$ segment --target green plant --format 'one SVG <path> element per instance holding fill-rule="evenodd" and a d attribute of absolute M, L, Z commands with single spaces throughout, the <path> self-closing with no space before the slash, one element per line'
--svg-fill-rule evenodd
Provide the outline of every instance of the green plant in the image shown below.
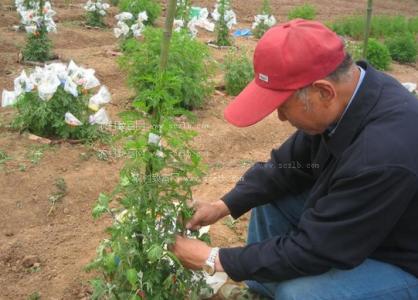
<path fill-rule="evenodd" d="M 229 29 L 227 23 L 228 22 L 226 17 L 227 13 L 227 12 L 230 8 L 230 4 L 229 0 L 218 0 L 217 4 L 216 9 L 219 15 L 215 25 L 216 41 L 216 45 L 221 46 L 229 46 L 232 44 L 231 41 L 229 34 Z"/>
<path fill-rule="evenodd" d="M 418 33 L 418 16 L 414 17 L 411 17 L 408 21 L 408 28 L 409 32 L 414 33 Z"/>
<path fill-rule="evenodd" d="M 106 25 L 103 19 L 106 14 L 107 9 L 111 6 L 107 3 L 103 3 L 102 0 L 88 0 L 84 8 L 86 11 L 86 25 L 97 27 L 105 27 Z"/>
<path fill-rule="evenodd" d="M 255 21 L 252 26 L 252 31 L 255 37 L 257 38 L 261 38 L 267 30 L 276 24 L 276 20 L 274 16 L 271 15 L 271 9 L 269 0 L 263 0 L 263 3 L 260 15 L 255 16 Z"/>
<path fill-rule="evenodd" d="M 373 38 L 370 38 L 368 42 L 367 53 L 367 58 L 368 62 L 376 68 L 382 70 L 387 70 L 389 67 L 391 60 L 390 52 L 386 46 L 377 40 Z"/>
<path fill-rule="evenodd" d="M 52 44 L 48 36 L 48 34 L 45 28 L 41 26 L 40 30 L 33 33 L 27 33 L 27 41 L 25 47 L 22 52 L 24 60 L 29 61 L 39 61 L 43 62 L 51 59 L 52 55 L 51 50 Z"/>
<path fill-rule="evenodd" d="M 225 70 L 224 77 L 226 92 L 230 95 L 237 95 L 246 87 L 248 83 L 252 81 L 254 76 L 253 66 L 251 61 L 245 53 L 230 52 L 228 56 L 225 59 L 225 64 L 224 66 Z"/>
<path fill-rule="evenodd" d="M 32 3 L 26 2 L 24 6 L 33 5 L 34 9 L 30 15 L 21 14 L 22 18 L 21 22 L 25 25 L 24 27 L 27 32 L 27 42 L 22 52 L 24 60 L 40 61 L 44 62 L 52 57 L 51 50 L 51 42 L 48 36 L 48 32 L 56 32 L 56 26 L 52 18 L 52 16 L 56 13 L 52 10 L 50 2 L 43 0 L 34 0 Z"/>
<path fill-rule="evenodd" d="M 10 159 L 10 158 L 5 151 L 1 150 L 0 151 L 0 164 L 2 164 L 8 160 Z"/>
<path fill-rule="evenodd" d="M 67 193 L 67 186 L 65 180 L 62 178 L 57 178 L 54 183 L 54 185 L 56 189 L 56 191 L 50 195 L 49 194 L 48 200 L 51 204 L 51 207 L 48 213 L 48 217 L 50 215 L 55 208 L 56 203 L 60 201 Z"/>
<path fill-rule="evenodd" d="M 26 165 L 24 163 L 20 163 L 18 166 L 18 170 L 22 172 L 25 172 L 26 170 Z"/>
<path fill-rule="evenodd" d="M 299 18 L 307 20 L 311 20 L 315 19 L 316 15 L 316 10 L 314 6 L 307 4 L 303 4 L 303 5 L 295 7 L 289 11 L 288 16 L 288 20 Z"/>
<path fill-rule="evenodd" d="M 119 0 L 118 6 L 121 12 L 129 12 L 136 16 L 141 12 L 146 11 L 148 18 L 149 19 L 143 23 L 150 25 L 154 23 L 159 16 L 161 12 L 161 8 L 160 4 L 156 1 L 152 0 Z"/>
<path fill-rule="evenodd" d="M 190 21 L 191 4 L 191 0 L 177 0 L 176 13 L 176 19 L 183 20 L 185 25 Z"/>
<path fill-rule="evenodd" d="M 87 105 L 89 99 L 84 95 L 76 98 L 70 94 L 66 93 L 62 88 L 58 88 L 57 91 L 49 101 L 40 101 L 35 91 L 27 93 L 17 101 L 16 106 L 18 113 L 12 124 L 13 127 L 22 131 L 27 130 L 37 135 L 46 137 L 59 138 L 81 139 L 86 141 L 90 141 L 99 138 L 104 137 L 105 134 L 98 125 L 92 125 L 88 124 L 89 112 Z M 64 116 L 70 110 L 83 124 L 79 126 L 71 126 L 66 123 Z"/>
<path fill-rule="evenodd" d="M 189 34 L 184 32 L 173 32 L 172 41 L 170 47 L 170 55 L 168 61 L 167 73 L 174 74 L 179 79 L 178 84 L 171 86 L 170 94 L 175 100 L 177 105 L 184 108 L 191 109 L 201 106 L 206 98 L 213 92 L 213 85 L 209 77 L 212 68 L 210 63 L 208 51 L 206 46 L 191 38 Z M 162 33 L 160 29 L 148 27 L 143 32 L 143 41 L 139 42 L 133 39 L 127 40 L 124 44 L 124 55 L 120 59 L 120 66 L 124 69 L 128 71 L 129 79 L 129 83 L 137 92 L 137 99 L 145 99 L 144 91 L 151 89 L 155 83 L 151 80 L 155 71 L 159 67 Z"/>
<path fill-rule="evenodd" d="M 106 134 L 99 125 L 106 125 L 109 121 L 107 115 L 103 108 L 98 109 L 110 100 L 110 95 L 106 87 L 102 86 L 97 94 L 93 95 L 93 88 L 100 84 L 91 71 L 77 66 L 72 61 L 68 67 L 62 64 L 54 64 L 37 69 L 28 77 L 24 71 L 15 81 L 15 95 L 19 95 L 14 99 L 8 99 L 7 105 L 14 104 L 18 112 L 11 126 L 22 131 L 27 130 L 37 135 L 46 137 L 80 139 L 84 141 L 90 141 L 100 138 L 105 138 Z"/>
<path fill-rule="evenodd" d="M 407 34 L 401 34 L 393 36 L 385 40 L 385 44 L 389 50 L 392 59 L 399 62 L 404 63 L 413 63 L 416 61 L 417 51 L 418 46 L 414 35 L 406 33 Z"/>
<path fill-rule="evenodd" d="M 179 100 L 171 95 L 171 91 L 177 89 L 181 79 L 170 73 L 161 74 L 157 71 L 147 79 L 152 82 L 152 88 L 147 88 L 142 92 L 143 97 L 133 103 L 137 113 L 132 112 L 122 115 L 126 122 L 141 120 L 146 125 L 129 131 L 124 134 L 130 138 L 126 145 L 126 151 L 132 156 L 121 172 L 119 185 L 110 196 L 101 194 L 93 211 L 95 219 L 107 211 L 114 217 L 114 223 L 108 230 L 110 238 L 103 241 L 97 250 L 97 258 L 88 266 L 89 270 L 96 269 L 102 272 L 103 276 L 92 281 L 94 291 L 92 299 L 195 299 L 200 291 L 205 285 L 200 273 L 194 273 L 184 268 L 177 259 L 169 250 L 168 246 L 173 243 L 175 234 L 185 234 L 184 221 L 192 216 L 192 212 L 185 202 L 192 198 L 191 187 L 197 184 L 202 173 L 199 154 L 191 148 L 189 144 L 195 133 L 177 126 L 175 118 L 179 110 L 176 105 Z M 122 208 L 111 208 L 110 201 L 119 197 Z"/>
<path fill-rule="evenodd" d="M 27 154 L 27 158 L 29 159 L 31 163 L 35 165 L 39 163 L 43 156 L 45 150 L 47 146 L 43 146 L 39 147 L 31 147 L 31 148 Z"/>
<path fill-rule="evenodd" d="M 409 18 L 409 19 L 403 16 L 387 16 L 377 15 L 372 17 L 370 36 L 376 38 L 383 38 L 399 34 L 400 33 L 410 33 L 414 34 L 418 33 L 418 17 Z M 351 16 L 332 22 L 330 26 L 331 29 L 340 35 L 352 36 L 355 39 L 359 39 L 363 38 L 363 33 L 365 25 L 365 20 L 364 16 Z"/>
<path fill-rule="evenodd" d="M 40 293 L 36 291 L 36 292 L 33 293 L 27 297 L 27 300 L 40 300 L 41 298 L 41 297 Z"/>

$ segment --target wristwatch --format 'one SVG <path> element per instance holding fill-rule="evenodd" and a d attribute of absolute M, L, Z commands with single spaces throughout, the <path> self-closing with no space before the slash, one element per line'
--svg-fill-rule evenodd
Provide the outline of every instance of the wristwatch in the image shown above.
<path fill-rule="evenodd" d="M 216 271 L 215 268 L 215 261 L 217 256 L 219 252 L 219 248 L 217 247 L 211 249 L 210 254 L 203 267 L 203 271 L 209 275 L 212 276 L 214 275 Z"/>

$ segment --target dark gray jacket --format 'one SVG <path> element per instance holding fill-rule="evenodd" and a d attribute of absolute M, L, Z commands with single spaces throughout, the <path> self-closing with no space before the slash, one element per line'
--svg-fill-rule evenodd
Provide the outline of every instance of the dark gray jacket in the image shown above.
<path fill-rule="evenodd" d="M 366 71 L 365 77 L 355 97 L 332 137 L 321 135 L 311 136 L 298 131 L 277 149 L 272 151 L 270 162 L 256 164 L 244 174 L 243 180 L 237 183 L 236 187 L 222 198 L 236 219 L 252 208 L 291 193 L 296 194 L 311 188 L 298 228 L 286 235 L 276 236 L 263 242 L 248 246 L 220 250 L 220 260 L 227 274 L 234 280 L 280 281 L 297 277 L 323 273 L 332 268 L 349 269 L 358 265 L 369 257 L 396 265 L 418 277 L 418 100 L 397 81 L 363 62 L 358 62 Z M 292 163 L 297 168 L 282 168 L 282 163 Z M 315 163 L 320 168 L 310 168 Z"/>

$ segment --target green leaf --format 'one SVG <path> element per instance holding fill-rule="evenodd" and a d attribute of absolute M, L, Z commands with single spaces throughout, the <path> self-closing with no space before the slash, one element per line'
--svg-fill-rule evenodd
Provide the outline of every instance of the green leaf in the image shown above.
<path fill-rule="evenodd" d="M 130 183 L 129 178 L 126 176 L 121 176 L 120 180 L 120 184 L 124 187 L 128 186 Z"/>
<path fill-rule="evenodd" d="M 108 273 L 112 273 L 116 270 L 117 266 L 116 261 L 116 257 L 114 253 L 111 253 L 104 257 L 104 262 L 105 268 Z"/>
<path fill-rule="evenodd" d="M 147 258 L 149 259 L 151 263 L 155 262 L 161 258 L 163 254 L 163 249 L 160 245 L 156 244 L 153 244 L 149 249 L 147 254 Z"/>
<path fill-rule="evenodd" d="M 137 286 L 138 278 L 136 269 L 131 268 L 126 271 L 126 275 L 127 279 L 132 286 L 133 288 L 137 288 Z"/>
<path fill-rule="evenodd" d="M 102 193 L 100 193 L 96 206 L 93 209 L 92 214 L 95 219 L 99 218 L 101 215 L 109 210 L 108 203 L 109 205 L 110 198 L 106 195 Z"/>

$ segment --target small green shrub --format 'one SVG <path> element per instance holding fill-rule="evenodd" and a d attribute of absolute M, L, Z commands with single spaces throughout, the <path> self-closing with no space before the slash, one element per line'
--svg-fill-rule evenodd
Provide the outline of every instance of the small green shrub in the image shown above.
<path fill-rule="evenodd" d="M 89 0 L 84 7 L 86 11 L 86 24 L 90 26 L 99 27 L 105 27 L 106 25 L 104 22 L 104 18 L 107 13 L 107 9 L 111 6 L 107 3 L 103 3 L 102 0 Z"/>
<path fill-rule="evenodd" d="M 28 130 L 37 135 L 47 137 L 54 137 L 78 139 L 89 140 L 93 140 L 101 136 L 98 126 L 91 126 L 88 122 L 89 112 L 86 103 L 89 101 L 83 97 L 77 99 L 59 88 L 53 98 L 48 101 L 40 101 L 35 92 L 27 93 L 22 97 L 19 100 L 16 104 L 19 113 L 13 123 L 13 127 L 22 130 Z M 84 125 L 73 127 L 68 125 L 64 119 L 64 114 L 70 110 Z"/>
<path fill-rule="evenodd" d="M 44 62 L 52 58 L 51 48 L 52 44 L 48 36 L 46 29 L 44 27 L 40 30 L 33 33 L 27 33 L 27 41 L 24 49 L 23 50 L 23 56 L 24 60 L 29 61 L 37 61 Z"/>
<path fill-rule="evenodd" d="M 215 25 L 216 41 L 216 45 L 221 46 L 229 46 L 232 44 L 231 39 L 229 35 L 229 31 L 228 22 L 226 19 L 227 14 L 230 9 L 230 1 L 228 0 L 218 0 L 217 3 L 216 10 L 219 15 Z"/>
<path fill-rule="evenodd" d="M 14 80 L 15 89 L 13 92 L 3 91 L 2 106 L 14 105 L 18 112 L 11 126 L 22 131 L 27 130 L 32 133 L 43 137 L 80 139 L 86 141 L 90 141 L 107 136 L 99 125 L 106 125 L 110 122 L 103 106 L 110 101 L 110 95 L 107 89 L 103 85 L 95 95 L 93 91 L 100 85 L 92 70 L 85 69 L 70 62 L 68 67 L 62 64 L 55 64 L 47 65 L 43 68 L 37 68 L 29 77 L 23 70 L 21 75 Z"/>
<path fill-rule="evenodd" d="M 403 63 L 415 62 L 417 54 L 417 43 L 414 35 L 410 34 L 403 34 L 399 35 L 395 35 L 385 40 L 385 44 L 389 50 L 391 56 L 393 60 Z"/>
<path fill-rule="evenodd" d="M 360 39 L 363 35 L 364 30 L 365 26 L 365 20 L 363 16 L 350 16 L 333 22 L 330 27 L 333 31 L 340 35 L 345 36 L 349 36 L 355 39 Z"/>
<path fill-rule="evenodd" d="M 370 64 L 376 68 L 380 70 L 388 70 L 391 60 L 390 52 L 386 46 L 377 40 L 373 38 L 370 38 L 368 42 L 367 51 L 367 59 Z"/>
<path fill-rule="evenodd" d="M 120 0 L 118 5 L 121 12 L 128 12 L 132 13 L 135 17 L 141 12 L 146 11 L 148 18 L 149 19 L 143 23 L 150 25 L 154 23 L 154 22 L 159 16 L 161 12 L 161 8 L 160 4 L 156 1 L 152 0 Z"/>
<path fill-rule="evenodd" d="M 0 164 L 1 164 L 10 159 L 6 152 L 0 149 Z"/>
<path fill-rule="evenodd" d="M 255 16 L 255 20 L 252 25 L 252 31 L 255 37 L 257 38 L 261 38 L 268 29 L 275 25 L 277 21 L 273 15 L 271 15 L 271 9 L 270 4 L 268 0 L 263 0 L 263 3 L 262 8 L 259 15 Z"/>
<path fill-rule="evenodd" d="M 402 33 L 418 33 L 418 17 L 407 19 L 403 16 L 373 16 L 371 26 L 370 37 L 378 38 L 382 38 Z M 364 36 L 365 20 L 364 16 L 351 16 L 333 22 L 329 27 L 338 34 L 341 35 L 351 36 L 355 39 L 360 39 Z"/>
<path fill-rule="evenodd" d="M 408 32 L 408 23 L 407 19 L 403 16 L 378 16 L 372 19 L 371 36 L 377 38 L 384 38 L 391 35 L 406 32 Z"/>
<path fill-rule="evenodd" d="M 298 6 L 290 10 L 288 14 L 288 20 L 296 19 L 297 18 L 301 18 L 307 20 L 311 20 L 315 19 L 316 15 L 316 10 L 314 6 L 307 4 L 303 4 L 302 6 Z"/>
<path fill-rule="evenodd" d="M 245 53 L 244 54 L 230 53 L 225 59 L 225 74 L 224 79 L 226 92 L 230 95 L 238 95 L 247 85 L 247 84 L 253 80 L 254 74 L 252 62 L 250 61 Z"/>
<path fill-rule="evenodd" d="M 179 79 L 175 89 L 169 92 L 179 102 L 181 107 L 189 109 L 200 107 L 204 101 L 213 91 L 213 85 L 209 77 L 211 70 L 211 66 L 207 46 L 195 40 L 186 32 L 173 32 L 170 49 L 167 72 L 174 75 Z M 134 39 L 129 39 L 123 44 L 124 54 L 119 61 L 122 68 L 128 71 L 129 79 L 129 83 L 137 92 L 139 98 L 143 97 L 143 91 L 151 88 L 152 84 L 149 79 L 159 67 L 161 46 L 162 33 L 161 29 L 147 27 L 143 32 L 143 41 L 139 42 Z"/>
<path fill-rule="evenodd" d="M 418 15 L 417 17 L 413 17 L 408 20 L 408 28 L 409 32 L 417 34 L 418 32 Z"/>

